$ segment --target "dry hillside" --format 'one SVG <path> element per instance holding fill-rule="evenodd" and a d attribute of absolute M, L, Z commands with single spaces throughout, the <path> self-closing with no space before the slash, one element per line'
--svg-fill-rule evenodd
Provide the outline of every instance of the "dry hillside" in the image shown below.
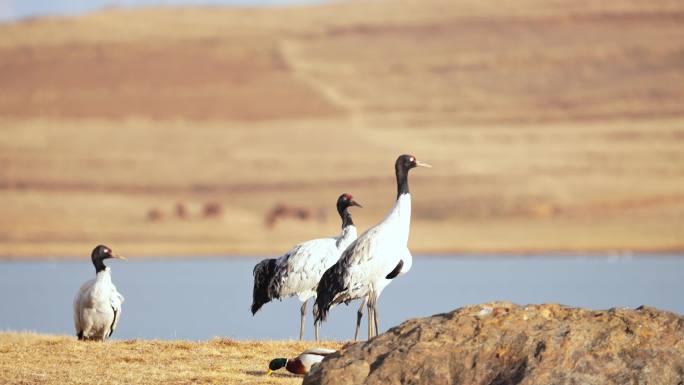
<path fill-rule="evenodd" d="M 126 255 L 239 254 L 279 253 L 300 240 L 336 233 L 339 225 L 333 205 L 338 193 L 351 192 L 366 208 L 352 211 L 361 229 L 375 224 L 390 207 L 395 193 L 392 164 L 397 154 L 409 152 L 436 167 L 411 173 L 414 207 L 411 246 L 415 253 L 467 251 L 663 251 L 684 249 L 684 7 L 683 1 L 568 1 L 385 0 L 337 2 L 325 5 L 265 8 L 190 8 L 112 9 L 75 18 L 46 18 L 0 25 L 0 256 L 71 256 L 88 254 L 94 243 L 105 242 Z M 285 214 L 268 227 L 269 212 L 282 202 Z"/>

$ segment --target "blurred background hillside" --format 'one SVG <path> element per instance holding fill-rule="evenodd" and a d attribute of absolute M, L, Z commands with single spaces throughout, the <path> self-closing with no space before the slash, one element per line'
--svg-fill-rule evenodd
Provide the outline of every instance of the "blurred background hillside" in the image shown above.
<path fill-rule="evenodd" d="M 399 153 L 412 153 L 435 168 L 412 172 L 413 221 L 410 245 L 414 253 L 493 252 L 565 252 L 684 251 L 684 4 L 681 0 L 611 1 L 377 0 L 258 6 L 151 6 L 128 8 L 129 2 L 87 13 L 14 20 L 10 2 L 0 2 L 4 21 L 0 26 L 0 256 L 83 256 L 97 243 L 106 243 L 126 255 L 279 254 L 299 241 L 337 233 L 340 223 L 333 204 L 340 193 L 351 192 L 365 207 L 352 212 L 361 231 L 381 220 L 395 198 L 393 162 Z"/>

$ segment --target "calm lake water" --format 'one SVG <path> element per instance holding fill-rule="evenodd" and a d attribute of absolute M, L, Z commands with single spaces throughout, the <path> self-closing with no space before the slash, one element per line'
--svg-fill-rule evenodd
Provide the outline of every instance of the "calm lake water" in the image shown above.
<path fill-rule="evenodd" d="M 408 319 L 446 312 L 465 305 L 497 300 L 507 300 L 520 304 L 549 302 L 600 309 L 615 307 L 634 307 L 644 304 L 684 314 L 684 258 L 655 256 L 609 258 L 599 257 L 488 257 L 417 257 L 409 274 L 399 278 L 384 291 L 379 303 L 380 326 L 383 331 Z M 298 335 L 300 303 L 294 298 L 267 304 L 253 318 L 250 312 L 253 266 L 259 259 L 241 258 L 203 260 L 134 260 L 109 262 L 115 284 L 125 298 L 121 321 L 113 338 L 178 339 L 203 340 L 218 336 L 240 339 L 297 339 Z M 95 275 L 90 260 L 55 262 L 0 262 L 0 330 L 26 330 L 46 333 L 73 334 L 72 298 L 82 283 Z M 350 339 L 353 335 L 357 303 L 335 307 L 321 329 L 323 338 Z M 309 339 L 313 334 L 309 303 L 306 334 Z"/>

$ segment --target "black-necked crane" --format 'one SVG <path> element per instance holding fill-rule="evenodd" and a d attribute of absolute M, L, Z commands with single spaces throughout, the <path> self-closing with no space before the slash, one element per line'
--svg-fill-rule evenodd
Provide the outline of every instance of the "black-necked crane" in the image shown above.
<path fill-rule="evenodd" d="M 360 206 L 350 194 L 345 193 L 339 196 L 336 205 L 342 221 L 342 230 L 338 236 L 311 240 L 298 244 L 281 257 L 262 260 L 255 266 L 253 271 L 254 281 L 251 311 L 253 315 L 265 304 L 272 300 L 295 296 L 303 303 L 300 309 L 300 340 L 303 339 L 307 300 L 316 295 L 316 286 L 324 272 L 338 260 L 341 254 L 357 237 L 357 231 L 348 208 L 352 206 Z M 316 339 L 318 339 L 318 328 L 315 328 Z"/>
<path fill-rule="evenodd" d="M 126 259 L 112 252 L 111 248 L 100 244 L 91 252 L 91 259 L 96 271 L 96 277 L 83 284 L 74 298 L 74 317 L 75 329 L 79 340 L 105 340 L 111 336 L 116 328 L 121 315 L 121 308 L 124 298 L 117 290 L 112 281 L 110 268 L 104 265 L 104 260 L 111 258 Z"/>
<path fill-rule="evenodd" d="M 317 288 L 316 302 L 314 306 L 314 316 L 317 327 L 325 319 L 331 307 L 342 302 L 347 303 L 358 298 L 363 300 L 357 314 L 355 340 L 357 337 L 364 305 L 368 305 L 368 330 L 369 338 L 378 334 L 377 300 L 383 290 L 393 279 L 408 272 L 412 265 L 412 256 L 407 246 L 409 234 L 411 215 L 411 196 L 408 183 L 408 172 L 415 167 L 432 167 L 419 161 L 413 155 L 400 155 L 395 162 L 395 169 L 397 188 L 397 198 L 392 210 L 380 223 L 369 229 L 356 239 L 342 254 L 339 260 L 324 273 Z"/>

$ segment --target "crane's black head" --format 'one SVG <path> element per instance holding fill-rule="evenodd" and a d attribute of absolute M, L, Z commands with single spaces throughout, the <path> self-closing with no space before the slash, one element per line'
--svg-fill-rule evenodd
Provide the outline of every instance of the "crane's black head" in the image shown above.
<path fill-rule="evenodd" d="M 342 226 L 343 228 L 350 225 L 353 225 L 351 214 L 346 210 L 352 206 L 362 207 L 362 205 L 355 201 L 352 195 L 347 193 L 342 193 L 339 197 L 337 201 L 337 209 L 340 216 L 342 220 Z"/>
<path fill-rule="evenodd" d="M 276 358 L 272 360 L 271 360 L 269 364 L 269 369 L 267 373 L 269 375 L 273 372 L 286 366 L 288 360 L 285 358 Z"/>
<path fill-rule="evenodd" d="M 342 193 L 339 197 L 337 201 L 337 208 L 340 213 L 349 207 L 353 206 L 362 207 L 364 207 L 362 205 L 355 201 L 352 195 L 347 193 Z"/>
<path fill-rule="evenodd" d="M 400 155 L 397 159 L 395 163 L 395 171 L 398 173 L 400 170 L 406 173 L 411 169 L 417 167 L 426 167 L 430 168 L 431 166 L 425 163 L 418 161 L 415 156 L 408 154 L 403 154 L 405 155 Z"/>
<path fill-rule="evenodd" d="M 110 258 L 127 259 L 112 252 L 111 248 L 104 245 L 99 245 L 94 248 L 91 254 L 91 258 L 92 262 L 95 267 L 97 273 L 98 273 L 106 268 L 103 261 L 106 259 Z"/>
<path fill-rule="evenodd" d="M 431 166 L 428 164 L 418 161 L 414 155 L 405 154 L 398 157 L 395 163 L 395 171 L 397 180 L 398 192 L 397 198 L 403 194 L 409 193 L 408 186 L 408 173 L 410 169 L 417 167 L 426 167 L 430 168 Z"/>

